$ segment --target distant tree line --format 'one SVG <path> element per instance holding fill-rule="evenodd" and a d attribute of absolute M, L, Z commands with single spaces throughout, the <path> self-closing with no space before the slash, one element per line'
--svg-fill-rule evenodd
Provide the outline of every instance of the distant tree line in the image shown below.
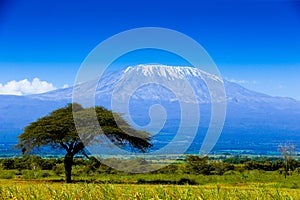
<path fill-rule="evenodd" d="M 235 172 L 242 172 L 246 170 L 278 171 L 278 173 L 284 173 L 285 165 L 284 160 L 273 160 L 268 158 L 255 160 L 249 160 L 249 158 L 237 158 L 241 160 L 238 163 L 236 159 L 227 159 L 221 160 L 211 159 L 207 156 L 203 157 L 191 155 L 188 155 L 182 162 L 168 165 L 158 170 L 152 172 L 152 173 L 171 174 L 178 174 L 215 175 L 222 175 Z M 22 170 L 52 170 L 56 175 L 60 175 L 64 173 L 64 162 L 63 158 L 54 158 L 48 159 L 37 156 L 25 156 L 21 157 L 0 159 L 0 167 L 4 170 L 18 170 L 18 175 L 22 175 Z M 113 174 L 124 173 L 111 168 L 103 164 L 93 156 L 88 159 L 82 158 L 74 158 L 74 165 L 79 173 L 87 175 L 100 174 Z M 126 160 L 120 161 L 124 167 L 125 172 L 127 166 L 129 168 L 143 164 L 147 164 L 147 161 L 143 159 L 135 159 L 131 160 Z M 290 168 L 288 172 L 296 171 L 300 174 L 300 161 L 292 160 L 289 164 Z M 114 157 L 110 160 L 115 162 Z M 105 162 L 109 164 L 109 160 Z"/>

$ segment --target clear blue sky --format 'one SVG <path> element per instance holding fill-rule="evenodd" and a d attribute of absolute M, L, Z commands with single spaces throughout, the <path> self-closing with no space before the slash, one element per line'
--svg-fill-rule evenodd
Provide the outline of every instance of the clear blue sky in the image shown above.
<path fill-rule="evenodd" d="M 195 39 L 206 49 L 217 65 L 223 77 L 240 83 L 245 87 L 273 95 L 294 97 L 300 100 L 300 1 L 293 0 L 247 0 L 233 1 L 209 0 L 205 1 L 197 0 L 153 0 L 149 1 L 133 0 L 119 1 L 115 0 L 107 1 L 101 1 L 25 0 L 0 0 L 0 83 L 4 84 L 13 80 L 32 79 L 36 77 L 51 83 L 58 88 L 65 84 L 72 85 L 80 64 L 91 50 L 100 42 L 117 33 L 132 28 L 152 26 L 170 28 L 181 32 Z"/>

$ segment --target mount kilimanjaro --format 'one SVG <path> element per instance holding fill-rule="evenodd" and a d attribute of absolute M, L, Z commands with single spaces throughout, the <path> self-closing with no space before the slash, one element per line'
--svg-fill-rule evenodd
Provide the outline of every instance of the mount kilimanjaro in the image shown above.
<path fill-rule="evenodd" d="M 281 97 L 275 97 L 249 90 L 235 83 L 221 79 L 217 76 L 205 72 L 197 68 L 181 66 L 149 65 L 137 65 L 114 71 L 107 72 L 101 77 L 95 92 L 95 100 L 96 104 L 111 109 L 112 94 L 117 94 L 118 101 L 122 102 L 130 94 L 129 110 L 132 120 L 139 125 L 143 126 L 150 122 L 148 112 L 152 105 L 159 104 L 165 109 L 165 113 L 167 117 L 165 126 L 162 131 L 170 135 L 178 129 L 178 124 L 180 120 L 180 109 L 179 100 L 187 104 L 195 104 L 199 105 L 201 118 L 200 118 L 199 131 L 191 149 L 196 148 L 197 144 L 202 142 L 203 134 L 207 128 L 211 117 L 211 99 L 209 91 L 204 80 L 214 83 L 223 83 L 225 88 L 227 109 L 224 127 L 220 139 L 214 150 L 217 151 L 237 150 L 242 149 L 247 153 L 274 152 L 278 143 L 289 142 L 300 144 L 300 102 L 291 98 Z M 0 95 L 0 137 L 1 141 L 7 141 L 7 138 L 12 141 L 16 141 L 17 134 L 22 132 L 23 128 L 30 123 L 54 110 L 72 102 L 73 87 L 60 89 L 42 94 L 24 96 Z M 192 99 L 190 91 L 182 88 L 184 80 L 188 83 L 194 93 Z M 173 88 L 178 88 L 179 92 L 175 95 L 172 90 L 160 83 L 171 83 Z M 90 87 L 90 83 L 85 83 L 75 87 L 83 87 L 88 91 Z M 170 138 L 158 137 L 157 142 L 165 143 L 163 140 L 170 140 L 172 136 Z M 153 80 L 156 84 L 149 84 L 143 85 L 144 80 Z M 140 85 L 140 87 L 131 87 L 131 85 Z"/>

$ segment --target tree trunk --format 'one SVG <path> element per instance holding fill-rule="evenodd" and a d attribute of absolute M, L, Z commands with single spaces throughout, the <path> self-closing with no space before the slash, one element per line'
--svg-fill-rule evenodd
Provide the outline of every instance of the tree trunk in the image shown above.
<path fill-rule="evenodd" d="M 284 176 L 285 180 L 287 176 L 287 171 L 285 169 Z"/>
<path fill-rule="evenodd" d="M 66 179 L 66 183 L 71 183 L 72 181 L 71 177 L 72 171 L 73 159 L 74 155 L 71 153 L 67 153 L 65 156 L 64 163 L 65 171 Z"/>
<path fill-rule="evenodd" d="M 284 173 L 285 179 L 286 179 L 288 172 L 289 168 L 288 167 L 288 160 L 286 160 L 285 163 L 285 175 Z"/>

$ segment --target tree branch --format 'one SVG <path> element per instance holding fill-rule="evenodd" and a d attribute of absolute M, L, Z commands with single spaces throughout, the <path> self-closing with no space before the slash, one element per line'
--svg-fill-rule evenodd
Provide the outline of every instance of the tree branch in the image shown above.
<path fill-rule="evenodd" d="M 67 145 L 66 145 L 62 142 L 60 142 L 60 144 L 68 153 L 69 151 L 69 149 Z"/>
<path fill-rule="evenodd" d="M 74 155 L 83 150 L 84 148 L 84 144 L 82 142 L 78 142 L 74 147 L 72 152 Z"/>

